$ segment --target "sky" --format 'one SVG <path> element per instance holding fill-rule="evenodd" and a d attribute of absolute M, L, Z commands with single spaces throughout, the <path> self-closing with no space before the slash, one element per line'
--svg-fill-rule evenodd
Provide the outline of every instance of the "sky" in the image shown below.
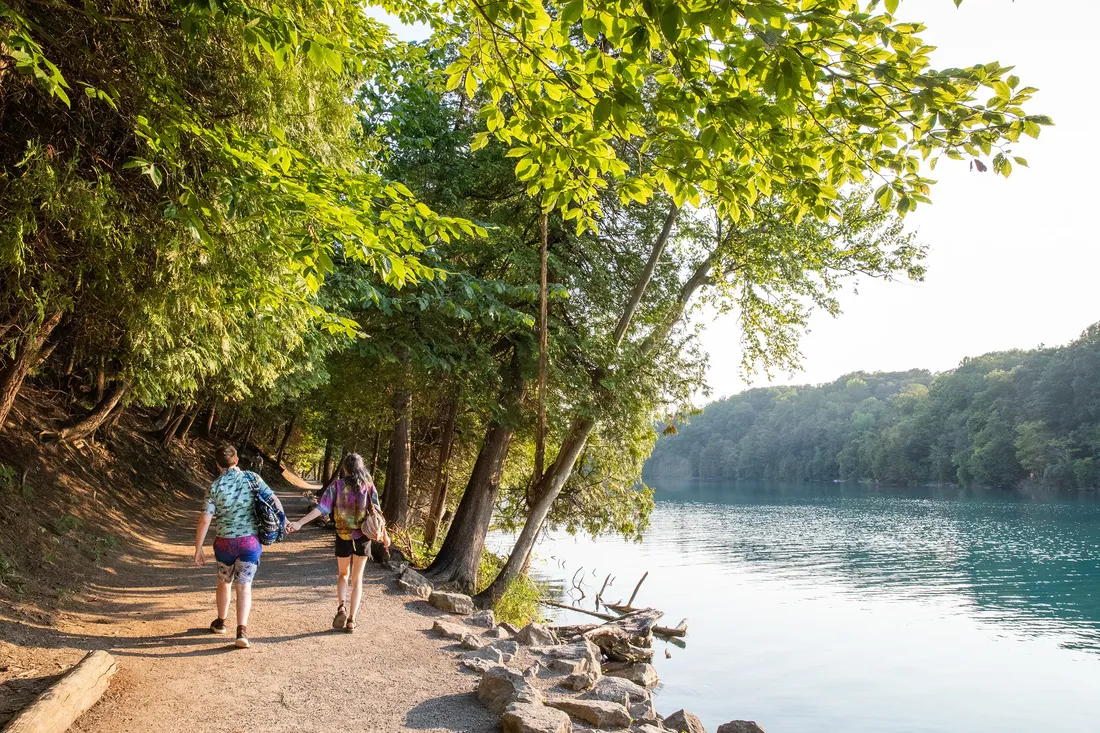
<path fill-rule="evenodd" d="M 1045 128 L 1038 140 L 1022 140 L 1012 151 L 1028 160 L 1029 168 L 1016 167 L 1011 178 L 971 172 L 967 163 L 942 159 L 933 174 L 932 202 L 906 217 L 906 227 L 929 247 L 926 279 L 921 283 L 864 281 L 840 296 L 842 315 L 814 314 L 802 343 L 802 371 L 776 374 L 770 383 L 824 383 L 853 371 L 882 371 L 924 368 L 937 372 L 955 367 L 963 358 L 997 350 L 1066 344 L 1100 318 L 1100 233 L 1092 210 L 1097 207 L 1093 170 L 1095 136 L 1089 130 L 1100 121 L 1100 97 L 1089 75 L 1094 66 L 1095 29 L 1100 27 L 1100 0 L 965 0 L 958 9 L 952 0 L 901 0 L 897 17 L 926 24 L 923 40 L 937 48 L 932 60 L 940 68 L 995 61 L 1014 66 L 1022 85 L 1039 88 L 1027 111 L 1052 116 L 1056 126 Z M 767 376 L 740 373 L 739 327 L 734 316 L 715 317 L 712 313 L 700 316 L 706 327 L 701 340 L 710 357 L 708 379 L 714 399 L 769 382 Z M 403 39 L 423 38 L 427 29 L 392 26 Z"/>
<path fill-rule="evenodd" d="M 852 371 L 900 370 L 917 367 L 939 372 L 954 367 L 965 357 L 997 350 L 1067 343 L 1100 318 L 1100 230 L 1095 216 L 1097 188 L 1091 174 L 1100 104 L 1090 70 L 1094 67 L 1095 29 L 1100 26 L 1100 0 L 965 0 L 957 10 L 951 0 L 902 0 L 897 16 L 926 24 L 925 42 L 938 47 L 933 60 L 939 68 L 994 61 L 1013 66 L 1023 85 L 1039 88 L 1027 111 L 1053 116 L 1056 127 L 1045 128 L 1038 140 L 1021 141 L 1013 150 L 1027 159 L 1030 168 L 1016 167 L 1010 178 L 969 172 L 967 163 L 942 159 L 933 174 L 932 203 L 907 216 L 906 223 L 930 249 L 925 280 L 920 283 L 860 282 L 859 294 L 844 293 L 840 317 L 815 314 L 802 344 L 803 372 L 775 375 L 774 383 L 823 383 Z M 769 383 L 766 376 L 741 377 L 738 327 L 735 317 L 709 317 L 702 341 L 711 358 L 708 378 L 715 398 Z"/>

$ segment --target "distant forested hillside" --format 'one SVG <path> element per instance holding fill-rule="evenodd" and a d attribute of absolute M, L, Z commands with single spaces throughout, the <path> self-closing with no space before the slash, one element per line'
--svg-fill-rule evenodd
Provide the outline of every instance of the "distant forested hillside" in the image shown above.
<path fill-rule="evenodd" d="M 1005 488 L 1029 479 L 1049 488 L 1091 488 L 1100 486 L 1100 327 L 1098 323 L 1066 347 L 995 353 L 966 359 L 955 369 L 938 375 L 922 370 L 892 373 L 854 373 L 824 385 L 754 389 L 711 404 L 674 434 L 662 436 L 644 469 L 645 478 L 762 479 L 793 480 L 869 479 L 889 483 L 942 482 Z"/>

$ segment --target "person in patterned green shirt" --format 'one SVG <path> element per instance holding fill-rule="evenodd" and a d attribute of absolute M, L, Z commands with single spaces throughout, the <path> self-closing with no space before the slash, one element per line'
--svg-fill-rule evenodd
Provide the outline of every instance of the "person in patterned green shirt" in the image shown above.
<path fill-rule="evenodd" d="M 279 511 L 283 510 L 281 503 L 259 475 L 237 468 L 238 458 L 235 447 L 223 444 L 214 454 L 222 473 L 210 486 L 204 499 L 203 511 L 197 526 L 194 561 L 196 566 L 201 567 L 205 562 L 204 544 L 206 535 L 212 522 L 217 526 L 214 550 L 218 571 L 216 598 L 218 616 L 209 628 L 212 632 L 223 635 L 227 631 L 225 623 L 230 603 L 230 587 L 235 585 L 237 600 L 237 628 L 236 647 L 248 648 L 247 625 L 251 604 L 251 585 L 258 568 L 262 547 L 257 536 L 258 529 L 254 511 L 255 496 L 273 500 Z"/>

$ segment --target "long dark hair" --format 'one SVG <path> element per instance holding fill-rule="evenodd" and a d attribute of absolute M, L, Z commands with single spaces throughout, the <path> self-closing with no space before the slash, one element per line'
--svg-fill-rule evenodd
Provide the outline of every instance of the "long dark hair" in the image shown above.
<path fill-rule="evenodd" d="M 356 453 L 350 453 L 344 459 L 342 463 L 342 470 L 346 483 L 353 485 L 357 491 L 365 491 L 369 486 L 373 484 L 372 478 L 364 463 L 362 456 Z"/>

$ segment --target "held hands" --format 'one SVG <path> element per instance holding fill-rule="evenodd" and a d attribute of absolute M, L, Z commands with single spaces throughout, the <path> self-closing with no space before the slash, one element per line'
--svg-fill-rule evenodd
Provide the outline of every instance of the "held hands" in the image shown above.
<path fill-rule="evenodd" d="M 286 533 L 289 534 L 297 531 L 301 529 L 301 521 L 293 521 L 286 524 Z"/>
<path fill-rule="evenodd" d="M 203 567 L 205 560 L 204 549 L 200 546 L 201 547 L 196 547 L 194 555 L 194 563 L 195 567 Z"/>

